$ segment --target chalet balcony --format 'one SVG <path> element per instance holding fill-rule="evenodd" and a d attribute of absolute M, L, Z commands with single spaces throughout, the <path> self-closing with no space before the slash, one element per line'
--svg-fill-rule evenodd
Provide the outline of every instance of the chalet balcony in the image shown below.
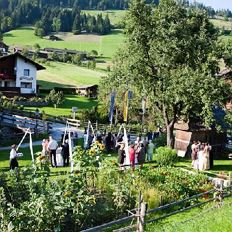
<path fill-rule="evenodd" d="M 4 96 L 11 98 L 13 98 L 14 96 L 18 96 L 22 95 L 20 93 L 20 88 L 18 87 L 0 87 L 0 92 L 2 92 Z"/>
<path fill-rule="evenodd" d="M 16 77 L 8 74 L 2 73 L 0 73 L 0 80 L 15 80 L 16 78 Z"/>

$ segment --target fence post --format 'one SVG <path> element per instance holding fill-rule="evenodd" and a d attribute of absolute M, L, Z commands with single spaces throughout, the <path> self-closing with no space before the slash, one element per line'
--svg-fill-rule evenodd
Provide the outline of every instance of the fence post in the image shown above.
<path fill-rule="evenodd" d="M 137 231 L 140 232 L 144 232 L 145 217 L 146 213 L 147 205 L 144 201 L 143 203 L 143 198 L 141 194 L 141 193 L 140 191 L 139 196 L 138 208 L 137 215 Z"/>
<path fill-rule="evenodd" d="M 137 232 L 141 231 L 139 230 L 140 228 L 140 215 L 141 205 L 142 199 L 141 190 L 139 193 L 138 203 L 137 216 Z"/>

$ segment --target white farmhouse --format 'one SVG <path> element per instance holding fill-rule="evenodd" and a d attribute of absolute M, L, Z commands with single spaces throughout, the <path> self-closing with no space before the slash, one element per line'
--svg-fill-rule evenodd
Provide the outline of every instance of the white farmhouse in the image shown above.
<path fill-rule="evenodd" d="M 17 52 L 16 53 L 1 57 L 0 58 L 0 91 L 4 93 L 13 93 L 22 95 L 26 95 L 28 94 L 33 95 L 37 93 L 37 71 L 45 69 L 44 67 L 30 59 Z"/>

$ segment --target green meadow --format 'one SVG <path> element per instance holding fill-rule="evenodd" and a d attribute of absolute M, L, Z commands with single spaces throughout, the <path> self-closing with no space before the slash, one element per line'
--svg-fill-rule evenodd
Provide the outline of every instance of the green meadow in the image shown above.
<path fill-rule="evenodd" d="M 98 84 L 101 77 L 106 75 L 106 73 L 95 70 L 89 69 L 75 65 L 58 62 L 50 62 L 43 64 L 46 68 L 46 70 L 43 70 L 38 72 L 38 77 L 39 85 L 44 89 L 50 89 L 55 87 L 70 87 L 84 85 L 94 84 Z"/>
<path fill-rule="evenodd" d="M 41 111 L 39 112 L 43 111 L 47 114 L 55 116 L 62 116 L 66 115 L 67 116 L 71 115 L 71 108 L 73 107 L 77 107 L 79 113 L 81 110 L 90 109 L 98 104 L 97 100 L 88 99 L 88 98 L 76 95 L 65 95 L 65 100 L 63 104 L 62 104 L 57 108 L 51 107 L 53 106 L 41 107 L 25 107 L 25 110 L 34 112 L 36 109 L 37 108 Z"/>
<path fill-rule="evenodd" d="M 66 49 L 64 48 L 78 50 L 90 52 L 92 50 L 97 50 L 100 55 L 106 60 L 111 60 L 113 56 L 120 46 L 121 46 L 125 39 L 124 35 L 122 30 L 118 29 L 113 30 L 111 34 L 105 35 L 88 34 L 74 35 L 71 33 L 59 33 L 63 41 L 52 41 L 47 38 L 41 38 L 34 35 L 34 31 L 33 27 L 22 27 L 11 31 L 4 34 L 4 42 L 9 45 L 32 47 L 36 44 L 39 44 L 41 48 L 50 47 L 55 48 Z"/>

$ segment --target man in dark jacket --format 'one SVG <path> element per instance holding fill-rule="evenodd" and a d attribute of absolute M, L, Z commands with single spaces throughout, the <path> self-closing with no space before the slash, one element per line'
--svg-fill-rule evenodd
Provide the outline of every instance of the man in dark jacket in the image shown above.
<path fill-rule="evenodd" d="M 69 154 L 70 156 L 69 151 L 69 145 L 68 140 L 67 138 L 62 146 L 63 163 L 64 168 L 66 165 L 68 168 L 69 164 Z"/>

